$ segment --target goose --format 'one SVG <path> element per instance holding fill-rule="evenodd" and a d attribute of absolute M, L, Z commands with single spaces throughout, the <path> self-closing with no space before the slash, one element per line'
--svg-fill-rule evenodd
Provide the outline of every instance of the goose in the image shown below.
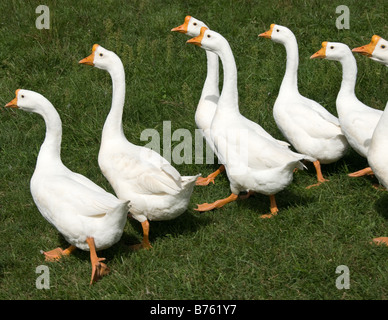
<path fill-rule="evenodd" d="M 218 69 L 219 64 L 217 55 L 212 52 L 206 52 L 207 64 L 207 73 L 206 78 L 198 104 L 195 113 L 195 123 L 200 130 L 206 142 L 215 155 L 214 145 L 210 137 L 210 126 L 217 107 L 217 102 L 220 95 L 220 91 L 218 87 L 218 80 L 219 76 Z M 188 36 L 193 37 L 198 36 L 202 27 L 208 28 L 203 22 L 191 16 L 186 16 L 183 24 L 178 27 L 171 29 L 171 31 L 187 34 Z M 211 181 L 214 185 L 214 179 L 221 173 L 225 171 L 224 165 L 221 165 L 217 170 L 206 177 L 198 177 L 195 185 L 207 186 Z"/>
<path fill-rule="evenodd" d="M 210 136 L 210 126 L 216 109 L 219 96 L 219 62 L 218 57 L 215 53 L 206 51 L 207 63 L 207 75 L 195 113 L 195 123 L 200 130 L 206 142 L 215 155 L 215 148 Z M 183 24 L 172 29 L 171 31 L 186 34 L 191 37 L 199 36 L 201 27 L 208 27 L 201 21 L 191 16 L 186 16 Z M 221 165 L 217 170 L 206 177 L 199 177 L 196 182 L 197 185 L 207 186 L 210 182 L 215 183 L 214 179 L 221 173 L 225 171 L 224 165 Z"/>
<path fill-rule="evenodd" d="M 203 212 L 219 208 L 237 199 L 240 192 L 258 192 L 270 197 L 270 214 L 262 215 L 263 219 L 275 216 L 279 210 L 276 205 L 275 194 L 287 187 L 293 181 L 293 172 L 295 168 L 303 169 L 303 165 L 300 161 L 304 159 L 313 160 L 308 156 L 296 153 L 275 141 L 257 133 L 258 132 L 245 124 L 244 117 L 239 113 L 237 83 L 237 69 L 233 54 L 228 42 L 223 36 L 202 26 L 200 35 L 186 42 L 197 45 L 206 50 L 215 52 L 221 59 L 224 71 L 224 79 L 222 91 L 218 101 L 217 108 L 211 126 L 211 136 L 218 154 L 225 167 L 228 178 L 230 182 L 231 195 L 224 199 L 218 200 L 211 204 L 206 203 L 198 205 L 195 210 Z"/>
<path fill-rule="evenodd" d="M 128 141 L 125 136 L 123 130 L 122 118 L 125 99 L 125 72 L 121 59 L 114 53 L 95 43 L 92 49 L 92 54 L 78 62 L 82 64 L 90 65 L 108 72 L 112 79 L 113 94 L 111 107 L 103 127 L 100 148 L 98 158 L 98 163 L 103 174 L 109 182 L 119 199 L 131 200 L 130 215 L 141 223 L 143 231 L 143 239 L 140 244 L 133 246 L 133 249 L 148 249 L 152 247 L 149 241 L 149 221 L 173 220 L 187 210 L 195 183 L 200 174 L 193 176 L 183 176 L 165 159 L 156 152 L 148 148 L 136 145 Z"/>
<path fill-rule="evenodd" d="M 387 152 L 388 148 L 388 103 L 387 103 L 384 111 L 374 131 L 368 151 L 367 158 L 368 162 L 375 175 L 378 179 L 381 184 L 386 188 L 388 188 L 388 166 L 387 168 L 388 154 Z M 372 239 L 375 243 L 388 245 L 388 237 L 380 237 Z"/>
<path fill-rule="evenodd" d="M 273 115 L 276 123 L 281 132 L 296 150 L 300 153 L 308 155 L 316 159 L 313 163 L 316 170 L 318 183 L 312 185 L 307 188 L 310 188 L 319 185 L 328 180 L 323 177 L 321 169 L 321 164 L 329 164 L 337 161 L 344 156 L 348 149 L 348 143 L 341 129 L 338 118 L 333 115 L 317 102 L 303 96 L 299 93 L 297 76 L 299 60 L 298 51 L 298 46 L 296 38 L 292 31 L 286 27 L 274 24 L 271 24 L 270 29 L 258 36 L 270 39 L 285 46 L 287 55 L 286 70 L 280 87 L 278 96 L 273 107 Z"/>
<path fill-rule="evenodd" d="M 207 75 L 199 102 L 196 109 L 195 118 L 196 125 L 203 133 L 206 141 L 216 155 L 217 155 L 212 139 L 211 141 L 210 127 L 216 110 L 219 97 L 219 60 L 218 55 L 210 51 L 205 51 L 207 58 Z M 178 27 L 172 29 L 172 31 L 183 33 L 191 37 L 195 37 L 199 35 L 202 27 L 206 27 L 210 30 L 203 22 L 191 16 L 186 16 L 183 24 Z M 289 147 L 290 145 L 286 142 L 275 139 L 265 130 L 254 122 L 244 117 L 243 119 L 248 127 L 249 126 L 259 134 L 266 136 L 267 138 L 275 141 L 282 145 Z M 217 170 L 205 178 L 199 177 L 197 181 L 197 185 L 206 185 L 213 181 L 214 184 L 214 178 L 219 174 L 225 171 L 224 165 L 221 165 Z"/>
<path fill-rule="evenodd" d="M 60 247 L 43 253 L 48 261 L 59 259 L 63 256 L 68 255 L 77 248 L 90 252 L 92 268 L 91 284 L 109 272 L 109 268 L 102 262 L 105 258 L 98 257 L 96 251 L 108 248 L 118 242 L 122 235 L 127 218 L 127 213 L 130 206 L 129 201 L 120 200 L 100 187 L 84 176 L 70 170 L 62 163 L 60 153 L 62 134 L 62 126 L 60 116 L 50 101 L 40 94 L 31 90 L 17 89 L 15 98 L 5 106 L 11 107 L 38 114 L 42 116 L 46 125 L 46 132 L 45 139 L 38 154 L 36 166 L 30 182 L 30 190 L 34 201 L 42 216 L 63 235 L 66 240 L 72 245 L 63 251 Z"/>
<path fill-rule="evenodd" d="M 351 147 L 362 157 L 367 158 L 368 149 L 370 145 L 373 133 L 382 115 L 383 111 L 369 107 L 360 101 L 355 94 L 355 89 L 357 74 L 357 67 L 356 60 L 350 49 L 346 44 L 335 42 L 330 42 L 324 41 L 322 45 L 321 49 L 311 56 L 311 59 L 320 58 L 325 58 L 329 60 L 340 61 L 343 71 L 341 86 L 336 101 L 336 106 L 342 130 L 346 137 Z M 369 166 L 363 169 L 348 175 L 352 177 L 359 177 L 365 175 L 370 175 L 374 173 Z"/>
<path fill-rule="evenodd" d="M 387 66 L 388 68 L 388 41 L 384 39 L 377 35 L 373 35 L 370 43 L 366 45 L 352 49 L 353 52 L 360 53 L 363 55 L 365 55 L 373 60 L 383 64 Z"/>

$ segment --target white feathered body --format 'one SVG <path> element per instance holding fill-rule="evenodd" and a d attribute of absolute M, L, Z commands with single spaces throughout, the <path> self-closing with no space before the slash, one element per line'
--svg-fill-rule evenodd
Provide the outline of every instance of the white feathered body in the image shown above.
<path fill-rule="evenodd" d="M 226 170 L 230 183 L 231 191 L 236 194 L 246 191 L 252 191 L 268 195 L 275 194 L 289 185 L 293 179 L 293 169 L 298 168 L 303 169 L 301 159 L 314 160 L 307 156 L 296 153 L 275 141 L 257 133 L 244 123 L 243 117 L 237 112 L 217 112 L 212 125 L 212 133 L 216 148 L 218 153 L 221 157 L 221 161 L 225 164 Z"/>
<path fill-rule="evenodd" d="M 186 211 L 198 176 L 181 176 L 177 170 L 165 159 L 153 150 L 132 144 L 123 137 L 122 139 L 103 140 L 101 146 L 98 159 L 101 170 L 104 175 L 110 183 L 116 194 L 121 199 L 131 199 L 131 207 L 130 212 L 134 218 L 141 222 L 147 220 L 169 220 L 177 217 Z"/>
<path fill-rule="evenodd" d="M 96 185 L 88 179 L 81 175 L 75 173 L 64 167 L 56 167 L 51 169 L 46 166 L 42 168 L 38 166 L 33 174 L 30 185 L 32 197 L 42 216 L 60 232 L 69 243 L 83 250 L 89 250 L 89 247 L 85 240 L 89 237 L 93 237 L 97 251 L 107 248 L 120 241 L 127 218 L 128 206 L 128 201 L 121 201 L 114 196 Z"/>
<path fill-rule="evenodd" d="M 378 123 L 374 132 L 368 152 L 367 158 L 369 164 L 373 171 L 373 172 L 383 186 L 388 189 L 388 130 L 388 102 L 385 108 L 385 110 Z"/>
<path fill-rule="evenodd" d="M 339 118 L 342 129 L 351 147 L 360 155 L 367 158 L 368 151 L 374 131 L 383 113 L 381 110 L 370 108 L 357 99 L 355 95 L 345 95 L 340 92 L 336 101 Z"/>
<path fill-rule="evenodd" d="M 273 116 L 278 127 L 282 133 L 298 152 L 309 155 L 314 158 L 318 159 L 321 163 L 326 164 L 334 162 L 340 159 L 346 152 L 348 148 L 348 143 L 341 129 L 339 120 L 318 103 L 301 95 L 297 92 L 293 92 L 281 89 L 278 97 L 275 102 L 273 110 Z"/>

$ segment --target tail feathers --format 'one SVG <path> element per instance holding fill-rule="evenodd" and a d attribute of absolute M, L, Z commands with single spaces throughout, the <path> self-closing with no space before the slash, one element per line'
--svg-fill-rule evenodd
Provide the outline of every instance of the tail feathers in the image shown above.
<path fill-rule="evenodd" d="M 110 213 L 111 214 L 112 214 L 124 211 L 128 213 L 131 207 L 130 199 L 122 202 L 113 209 Z"/>
<path fill-rule="evenodd" d="M 303 159 L 304 160 L 306 160 L 310 162 L 314 162 L 318 160 L 317 159 L 307 155 L 302 155 L 304 156 Z"/>
<path fill-rule="evenodd" d="M 182 187 L 183 189 L 187 187 L 188 187 L 188 185 L 194 184 L 196 182 L 197 178 L 201 176 L 201 174 L 198 174 L 194 176 L 183 176 L 182 179 Z"/>

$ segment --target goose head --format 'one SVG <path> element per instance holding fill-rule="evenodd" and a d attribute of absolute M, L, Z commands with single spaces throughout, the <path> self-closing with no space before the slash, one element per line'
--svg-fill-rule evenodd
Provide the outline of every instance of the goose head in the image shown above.
<path fill-rule="evenodd" d="M 270 29 L 267 31 L 258 35 L 260 37 L 267 38 L 272 40 L 275 42 L 284 44 L 288 42 L 290 39 L 294 39 L 295 37 L 291 30 L 286 27 L 275 24 L 271 24 Z"/>
<path fill-rule="evenodd" d="M 353 52 L 359 53 L 368 57 L 376 61 L 384 64 L 388 66 L 388 41 L 384 39 L 377 35 L 373 35 L 373 36 L 370 43 L 366 45 L 352 49 Z"/>
<path fill-rule="evenodd" d="M 191 37 L 195 37 L 199 35 L 200 33 L 201 28 L 204 27 L 208 28 L 203 22 L 191 16 L 186 16 L 183 24 L 175 28 L 171 29 L 171 31 L 176 32 L 182 33 L 186 34 Z"/>
<path fill-rule="evenodd" d="M 36 92 L 28 90 L 22 89 L 17 89 L 15 92 L 15 98 L 11 101 L 5 105 L 5 107 L 16 108 L 29 112 L 39 113 L 39 111 L 43 106 L 47 104 L 48 100 L 40 94 Z"/>
<path fill-rule="evenodd" d="M 204 49 L 210 51 L 217 52 L 221 46 L 225 43 L 225 38 L 218 33 L 214 31 L 212 31 L 205 27 L 202 27 L 199 35 L 187 41 L 187 43 L 190 43 L 199 46 Z"/>
<path fill-rule="evenodd" d="M 346 44 L 335 42 L 330 42 L 324 41 L 326 42 L 322 42 L 322 46 L 320 50 L 313 54 L 310 58 L 311 59 L 319 58 L 338 61 L 342 60 L 343 58 L 351 53 L 350 49 Z"/>
<path fill-rule="evenodd" d="M 117 64 L 120 60 L 117 55 L 113 52 L 108 50 L 97 44 L 94 44 L 92 49 L 92 53 L 87 57 L 79 61 L 80 64 L 84 64 L 96 67 L 100 69 L 106 70 L 109 71 L 111 67 L 111 66 Z"/>

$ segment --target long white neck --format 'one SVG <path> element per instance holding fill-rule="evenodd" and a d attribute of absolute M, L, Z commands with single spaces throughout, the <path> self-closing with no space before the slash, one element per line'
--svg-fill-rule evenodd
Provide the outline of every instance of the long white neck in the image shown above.
<path fill-rule="evenodd" d="M 59 115 L 52 104 L 48 100 L 41 103 L 44 104 L 44 108 L 40 108 L 37 112 L 42 116 L 45 122 L 46 126 L 46 132 L 45 139 L 40 149 L 37 161 L 37 166 L 49 166 L 58 163 L 62 163 L 60 156 L 62 136 L 62 123 Z"/>
<path fill-rule="evenodd" d="M 349 49 L 349 54 L 344 55 L 339 61 L 341 62 L 343 72 L 342 73 L 342 80 L 339 95 L 350 95 L 355 97 L 355 89 L 357 74 L 357 67 L 356 60 L 353 55 Z"/>
<path fill-rule="evenodd" d="M 224 74 L 223 86 L 219 100 L 217 108 L 217 112 L 223 110 L 239 112 L 238 101 L 237 71 L 235 60 L 231 49 L 229 43 L 225 40 L 223 43 L 222 47 L 218 49 L 216 53 L 218 54 L 222 62 Z"/>
<path fill-rule="evenodd" d="M 286 69 L 280 89 L 280 93 L 284 89 L 298 91 L 298 71 L 299 59 L 298 46 L 297 41 L 294 35 L 287 41 L 288 42 L 283 43 L 285 47 L 287 56 Z"/>
<path fill-rule="evenodd" d="M 213 96 L 218 98 L 220 94 L 219 93 L 219 59 L 217 54 L 209 51 L 206 51 L 207 61 L 207 74 L 205 82 L 203 87 L 201 96 L 200 101 L 202 101 L 206 99 L 206 97 Z"/>
<path fill-rule="evenodd" d="M 103 129 L 102 136 L 124 136 L 123 129 L 122 121 L 123 111 L 125 99 L 125 73 L 123 65 L 120 59 L 118 58 L 108 71 L 111 76 L 112 82 L 112 102 L 110 111 L 106 119 Z"/>

